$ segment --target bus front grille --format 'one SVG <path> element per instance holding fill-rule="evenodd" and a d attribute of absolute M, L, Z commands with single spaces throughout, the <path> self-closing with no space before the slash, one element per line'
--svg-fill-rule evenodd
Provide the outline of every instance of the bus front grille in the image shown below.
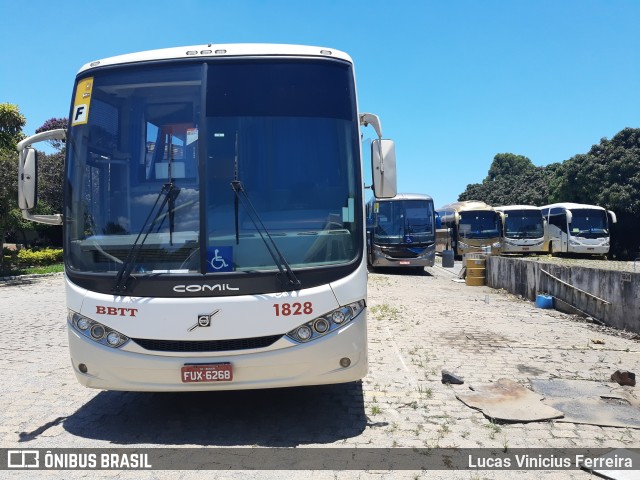
<path fill-rule="evenodd" d="M 132 338 L 131 340 L 145 349 L 154 351 L 175 352 L 218 352 L 243 350 L 263 348 L 270 346 L 282 337 L 282 335 L 272 335 L 274 336 L 221 340 L 195 341 L 173 340 L 140 339 Z"/>
<path fill-rule="evenodd" d="M 416 258 L 424 254 L 426 248 L 419 248 L 397 247 L 381 247 L 382 252 L 387 255 L 394 258 Z"/>

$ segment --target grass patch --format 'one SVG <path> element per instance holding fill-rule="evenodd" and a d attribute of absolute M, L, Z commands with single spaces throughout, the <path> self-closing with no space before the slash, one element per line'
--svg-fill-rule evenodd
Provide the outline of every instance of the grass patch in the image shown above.
<path fill-rule="evenodd" d="M 382 320 L 397 320 L 402 311 L 390 305 L 385 303 L 386 304 L 372 306 L 370 309 L 371 313 L 379 319 Z"/>
<path fill-rule="evenodd" d="M 12 268 L 3 272 L 3 276 L 13 276 L 34 274 L 38 274 L 59 273 L 64 271 L 64 264 L 62 263 L 44 266 L 40 266 L 17 268 Z"/>

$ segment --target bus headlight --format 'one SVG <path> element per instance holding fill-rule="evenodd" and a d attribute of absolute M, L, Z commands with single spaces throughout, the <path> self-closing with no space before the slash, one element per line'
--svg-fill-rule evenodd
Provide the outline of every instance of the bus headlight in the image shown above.
<path fill-rule="evenodd" d="M 110 346 L 118 346 L 121 342 L 122 344 L 122 337 L 120 333 L 116 331 L 111 331 L 107 336 L 107 341 Z"/>
<path fill-rule="evenodd" d="M 104 326 L 98 323 L 95 323 L 91 328 L 90 332 L 93 339 L 98 340 L 102 339 L 105 335 L 105 330 Z"/>
<path fill-rule="evenodd" d="M 311 328 L 307 325 L 303 325 L 297 329 L 295 333 L 299 340 L 304 342 L 305 341 L 309 341 L 307 340 L 311 339 L 313 333 Z"/>
<path fill-rule="evenodd" d="M 366 305 L 364 300 L 360 300 L 337 309 L 320 316 L 302 325 L 287 333 L 288 337 L 298 343 L 305 343 L 324 336 L 342 327 L 350 322 L 359 315 Z"/>
<path fill-rule="evenodd" d="M 88 330 L 91 325 L 91 324 L 88 319 L 84 317 L 80 317 L 77 321 L 76 325 L 79 329 L 83 331 Z"/>
<path fill-rule="evenodd" d="M 90 319 L 71 310 L 68 310 L 68 321 L 74 330 L 85 337 L 94 341 L 100 344 L 114 348 L 119 348 L 128 342 L 129 338 L 119 332 L 108 327 L 94 320 Z"/>

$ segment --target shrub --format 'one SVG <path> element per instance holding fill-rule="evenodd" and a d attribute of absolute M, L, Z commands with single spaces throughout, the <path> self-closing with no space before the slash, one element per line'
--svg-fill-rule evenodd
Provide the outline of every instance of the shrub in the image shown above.
<path fill-rule="evenodd" d="M 40 266 L 49 265 L 62 262 L 63 258 L 63 249 L 42 248 L 37 250 L 25 249 L 20 250 L 17 255 L 17 259 L 20 265 L 25 266 Z"/>
<path fill-rule="evenodd" d="M 3 250 L 3 263 L 0 270 L 3 272 L 8 272 L 11 268 L 11 267 L 17 263 L 17 251 L 12 249 L 6 248 L 6 246 Z"/>

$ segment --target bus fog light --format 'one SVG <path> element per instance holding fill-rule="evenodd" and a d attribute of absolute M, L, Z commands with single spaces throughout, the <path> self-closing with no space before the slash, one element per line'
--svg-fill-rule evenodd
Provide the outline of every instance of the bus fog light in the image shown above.
<path fill-rule="evenodd" d="M 82 373 L 86 374 L 88 371 L 88 369 L 86 365 L 82 363 L 81 362 L 78 366 L 78 370 Z"/>
<path fill-rule="evenodd" d="M 311 330 L 308 326 L 305 325 L 298 328 L 296 334 L 298 338 L 302 341 L 306 341 L 310 339 L 312 335 L 312 331 Z"/>
<path fill-rule="evenodd" d="M 323 334 L 327 332 L 329 330 L 330 326 L 328 321 L 324 318 L 320 318 L 314 322 L 314 328 L 318 333 Z"/>
<path fill-rule="evenodd" d="M 340 359 L 340 363 L 339 361 L 341 367 L 346 368 L 350 366 L 351 362 L 350 358 L 344 357 Z"/>
<path fill-rule="evenodd" d="M 103 338 L 105 334 L 105 330 L 103 326 L 98 324 L 95 324 L 91 329 L 91 336 L 95 339 L 99 339 Z"/>

